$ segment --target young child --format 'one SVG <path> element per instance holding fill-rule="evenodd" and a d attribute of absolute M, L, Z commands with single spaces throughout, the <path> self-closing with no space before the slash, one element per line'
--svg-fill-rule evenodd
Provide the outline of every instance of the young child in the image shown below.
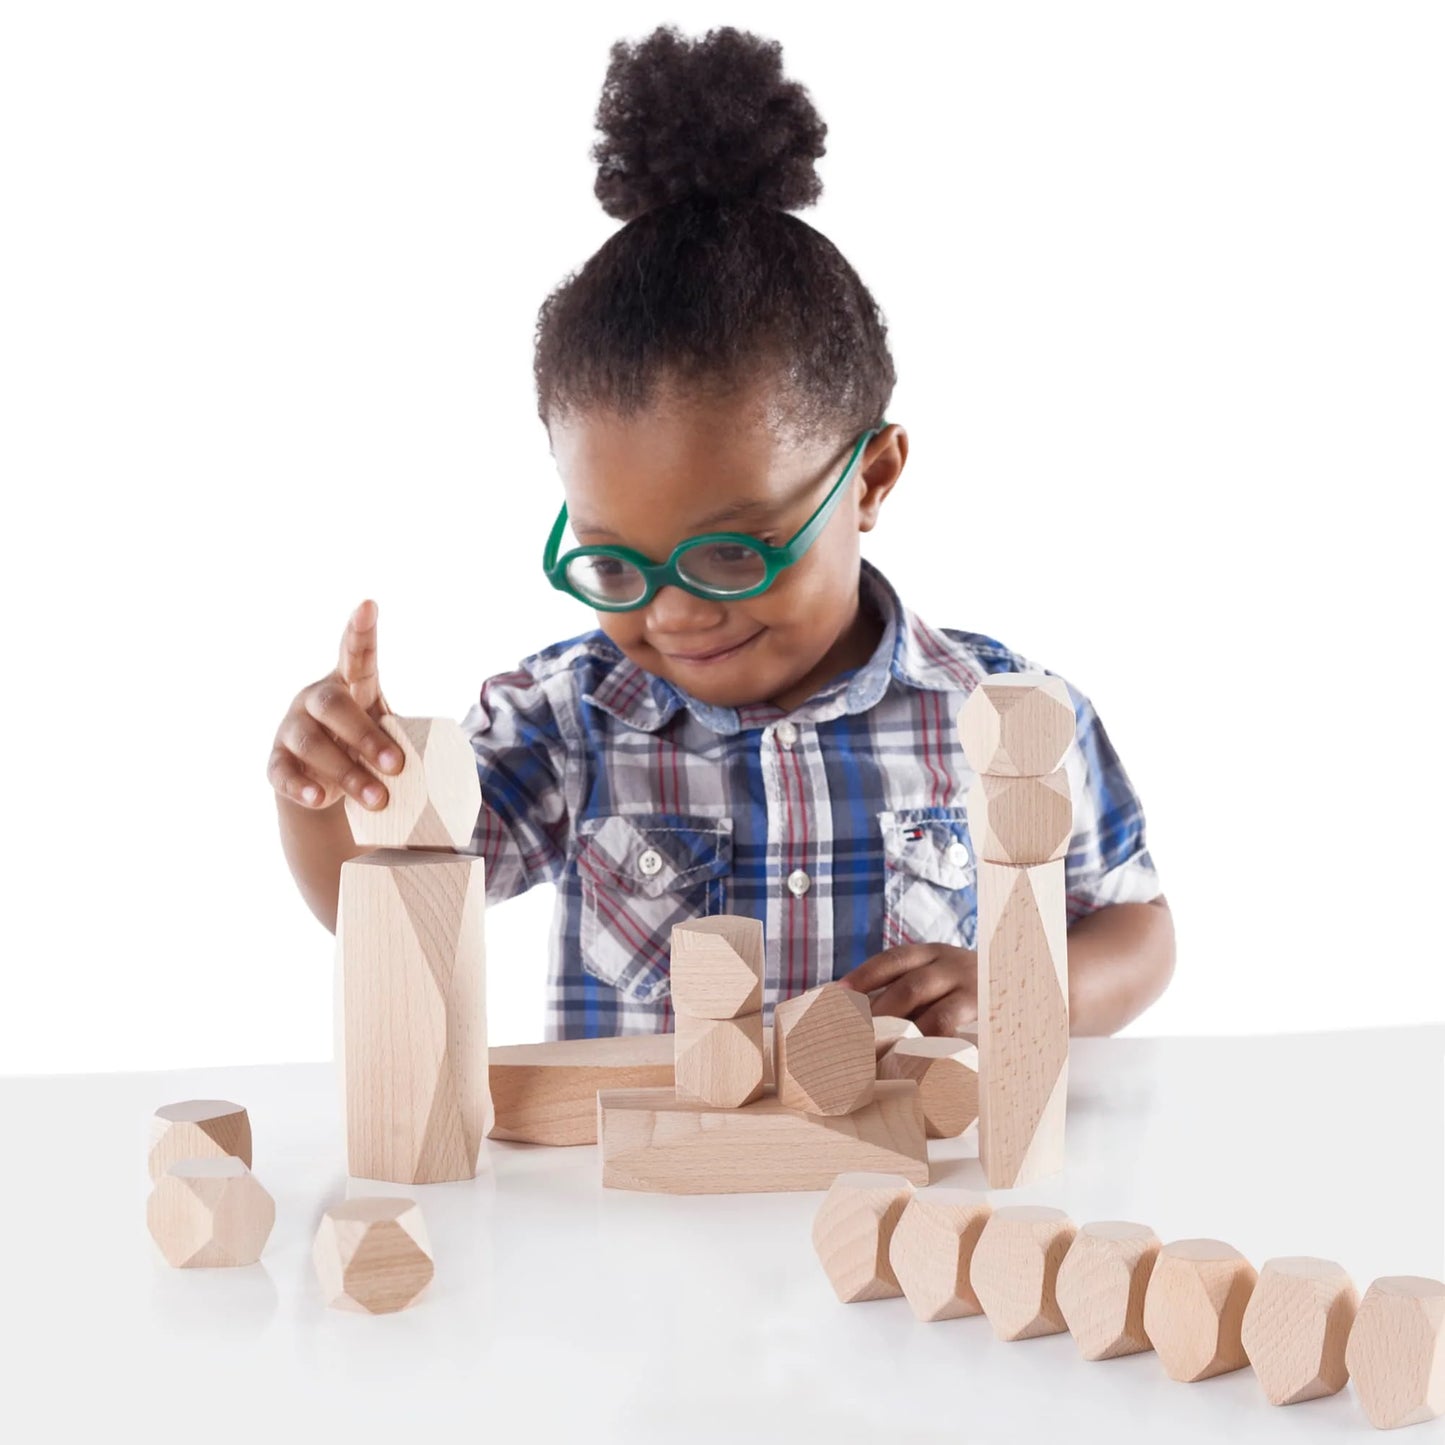
<path fill-rule="evenodd" d="M 874 1013 L 912 1017 L 926 1034 L 957 1035 L 976 1020 L 976 894 L 965 798 L 972 779 L 955 723 L 967 695 L 987 672 L 1044 670 L 989 636 L 926 624 L 859 553 L 908 457 L 907 433 L 885 416 L 896 378 L 881 314 L 858 275 L 826 237 L 788 213 L 816 201 L 825 128 L 802 87 L 782 77 L 779 45 L 726 26 L 693 43 L 666 25 L 636 45 L 615 44 L 599 110 L 597 197 L 624 226 L 542 304 L 534 353 L 538 402 L 566 499 L 545 551 L 548 579 L 596 610 L 598 628 L 544 648 L 486 682 L 467 716 L 484 794 L 472 850 L 484 856 L 489 903 L 547 881 L 559 888 L 550 942 L 548 1038 L 668 1030 L 670 928 L 693 916 L 733 911 L 762 919 L 767 949 L 765 1017 L 777 1001 L 834 978 L 871 995 Z M 1076 825 L 1066 859 L 1071 1026 L 1077 1034 L 1115 1031 L 1161 994 L 1173 970 L 1173 926 L 1146 843 L 1141 805 L 1090 701 L 1074 688 L 1078 745 L 1068 756 Z M 337 669 L 297 695 L 278 730 L 269 766 L 288 862 L 313 912 L 334 929 L 340 865 L 356 853 L 340 802 L 344 794 L 380 808 L 401 758 L 374 720 L 387 710 L 377 676 L 376 605 L 365 601 L 348 621 Z M 561 550 L 566 522 L 581 545 Z"/>

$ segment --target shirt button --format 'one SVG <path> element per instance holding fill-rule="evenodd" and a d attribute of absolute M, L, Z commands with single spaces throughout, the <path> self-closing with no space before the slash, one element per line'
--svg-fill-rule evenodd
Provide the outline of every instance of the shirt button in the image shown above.
<path fill-rule="evenodd" d="M 784 721 L 777 725 L 775 732 L 778 741 L 782 747 L 791 749 L 797 740 L 798 732 L 796 727 L 792 722 Z"/>
<path fill-rule="evenodd" d="M 811 881 L 807 873 L 801 869 L 797 869 L 788 875 L 787 884 L 790 891 L 796 896 L 801 896 L 807 892 L 811 885 Z"/>
<path fill-rule="evenodd" d="M 643 875 L 650 877 L 658 873 L 663 865 L 663 860 L 657 851 L 649 848 L 641 854 L 638 860 L 638 866 Z"/>
<path fill-rule="evenodd" d="M 960 841 L 954 841 L 948 846 L 947 853 L 948 861 L 959 866 L 966 865 L 969 861 L 969 853 L 967 847 Z"/>

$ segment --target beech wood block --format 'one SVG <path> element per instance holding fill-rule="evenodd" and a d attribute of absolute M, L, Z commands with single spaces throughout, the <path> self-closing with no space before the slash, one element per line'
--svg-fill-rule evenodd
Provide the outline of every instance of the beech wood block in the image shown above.
<path fill-rule="evenodd" d="M 215 1158 L 235 1156 L 249 1169 L 252 1163 L 252 1135 L 247 1111 L 241 1105 L 221 1100 L 189 1100 L 166 1105 L 156 1110 L 150 1126 L 147 1165 L 151 1180 L 159 1178 L 172 1163 L 189 1158 Z"/>
<path fill-rule="evenodd" d="M 761 1011 L 764 970 L 764 940 L 762 923 L 755 918 L 739 915 L 711 915 L 674 926 L 670 936 L 670 990 L 674 1014 L 711 1019 L 728 1019 Z"/>
<path fill-rule="evenodd" d="M 673 1087 L 675 1038 L 670 1032 L 607 1038 L 565 1040 L 488 1048 L 488 1067 L 494 1121 L 488 1132 L 489 1138 L 556 1146 L 595 1144 L 597 1123 L 596 1093 L 601 1089 Z"/>
<path fill-rule="evenodd" d="M 1294 1404 L 1339 1392 L 1347 1381 L 1346 1344 L 1359 1302 L 1358 1292 L 1344 1268 L 1330 1261 L 1306 1257 L 1283 1257 L 1264 1262 L 1242 1318 L 1241 1335 L 1242 1346 L 1270 1404 Z"/>
<path fill-rule="evenodd" d="M 906 1038 L 923 1038 L 921 1030 L 911 1020 L 891 1016 L 877 1015 L 872 1018 L 874 1036 L 876 1061 L 880 1062 L 894 1045 Z"/>
<path fill-rule="evenodd" d="M 443 718 L 409 718 L 387 713 L 377 720 L 379 727 L 391 737 L 404 755 L 401 773 L 377 776 L 389 792 L 385 807 L 373 811 L 348 795 L 344 801 L 345 813 L 356 844 L 390 848 L 464 848 L 471 841 L 482 804 L 477 757 L 466 734 L 455 721 Z"/>
<path fill-rule="evenodd" d="M 147 1204 L 147 1226 L 168 1263 L 179 1268 L 244 1266 L 256 1263 L 273 1228 L 275 1212 L 273 1200 L 238 1157 L 230 1156 L 176 1161 L 157 1179 Z"/>
<path fill-rule="evenodd" d="M 911 1078 L 918 1082 L 928 1138 L 947 1138 L 959 1136 L 977 1120 L 979 1088 L 977 1046 L 957 1038 L 921 1037 L 900 1040 L 885 1056 L 877 1068 L 879 1079 Z"/>
<path fill-rule="evenodd" d="M 675 1081 L 678 1096 L 724 1108 L 739 1107 L 760 1097 L 764 1087 L 762 1013 L 723 1019 L 697 1018 L 682 1014 L 675 1015 L 676 1060 Z"/>
<path fill-rule="evenodd" d="M 1150 1350 L 1152 1346 L 1144 1325 L 1144 1299 L 1161 1242 L 1150 1227 L 1120 1220 L 1086 1223 L 1078 1231 L 1060 1267 L 1055 1291 L 1060 1311 L 1084 1360 L 1099 1361 Z"/>
<path fill-rule="evenodd" d="M 1058 770 L 1075 736 L 1076 718 L 1072 699 L 1063 678 L 1039 672 L 989 674 L 975 687 L 958 713 L 959 736 L 968 762 L 975 773 L 1011 776 L 1042 776 Z"/>
<path fill-rule="evenodd" d="M 910 1081 L 879 1082 L 873 1102 L 848 1115 L 826 1117 L 788 1108 L 771 1091 L 740 1109 L 723 1110 L 677 1098 L 674 1089 L 609 1090 L 598 1093 L 599 1140 L 604 1187 L 678 1194 L 826 1190 L 840 1172 L 896 1173 L 920 1186 L 929 1182 L 927 1147 L 917 1085 Z"/>
<path fill-rule="evenodd" d="M 774 1073 L 779 1100 L 784 1106 L 830 1117 L 851 1113 L 867 1104 L 873 1096 L 877 1065 L 871 1009 L 867 996 L 836 983 L 828 983 L 776 1004 L 773 1015 Z"/>
<path fill-rule="evenodd" d="M 1040 777 L 1016 777 L 980 774 L 967 795 L 967 815 L 976 858 L 994 862 L 1017 864 L 1038 864 L 1066 857 L 1073 830 L 1073 808 L 1067 772 L 1061 768 Z"/>
<path fill-rule="evenodd" d="M 355 1176 L 409 1184 L 473 1178 L 489 1113 L 485 1006 L 484 859 L 475 855 L 379 849 L 342 865 L 337 940 L 340 963 L 337 1057 L 341 1059 L 346 1107 L 348 1169 Z"/>
<path fill-rule="evenodd" d="M 969 1276 L 975 1294 L 1000 1341 L 1017 1341 L 1065 1331 L 1066 1327 L 1056 1296 L 1057 1275 L 1077 1229 L 1063 1211 L 1045 1206 L 1011 1205 L 995 1209 L 987 1220 L 974 1249 Z"/>
<path fill-rule="evenodd" d="M 1376 1279 L 1368 1288 L 1360 1304 L 1347 1342 L 1346 1363 L 1357 1394 L 1370 1423 L 1381 1430 L 1427 1422 L 1445 1413 L 1445 1283 L 1424 1277 L 1389 1276 Z"/>
<path fill-rule="evenodd" d="M 920 1321 L 931 1322 L 979 1314 L 983 1311 L 970 1279 L 972 1256 L 992 1209 L 984 1196 L 960 1189 L 934 1188 L 912 1196 L 893 1232 L 890 1248 L 892 1270 L 914 1314 Z"/>
<path fill-rule="evenodd" d="M 1256 1282 L 1257 1272 L 1244 1256 L 1227 1244 L 1212 1239 L 1191 1239 L 1166 1244 L 1160 1249 L 1146 1290 L 1144 1314 L 1144 1328 L 1168 1376 L 1182 1382 L 1194 1382 L 1239 1369 L 1249 1363 L 1241 1339 L 1242 1318 Z"/>
<path fill-rule="evenodd" d="M 396 1312 L 412 1304 L 433 1278 L 434 1266 L 422 1213 L 415 1202 L 405 1198 L 365 1197 L 338 1204 L 325 1211 L 313 1243 L 313 1261 L 326 1303 L 334 1307 L 376 1314 Z"/>
<path fill-rule="evenodd" d="M 837 1175 L 814 1219 L 811 1236 L 814 1247 L 840 1302 L 845 1304 L 900 1296 L 902 1292 L 890 1261 L 890 1242 L 897 1224 L 914 1192 L 912 1182 L 898 1174 L 848 1172 Z"/>
<path fill-rule="evenodd" d="M 1069 1038 L 1065 863 L 1062 859 L 1040 865 L 1016 866 L 981 861 L 977 863 L 979 1055 L 979 1156 L 991 1188 L 1016 1188 L 1063 1169 Z"/>

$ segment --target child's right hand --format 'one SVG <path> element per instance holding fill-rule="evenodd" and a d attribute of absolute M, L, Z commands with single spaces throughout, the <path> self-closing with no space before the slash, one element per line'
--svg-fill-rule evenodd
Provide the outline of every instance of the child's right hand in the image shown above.
<path fill-rule="evenodd" d="M 266 774 L 277 794 L 313 810 L 329 808 L 347 794 L 372 811 L 385 806 L 389 793 L 374 774 L 400 772 L 404 755 L 375 720 L 390 710 L 380 691 L 377 667 L 377 605 L 366 599 L 352 614 L 343 635 L 337 670 L 304 688 L 293 700 L 277 731 Z"/>

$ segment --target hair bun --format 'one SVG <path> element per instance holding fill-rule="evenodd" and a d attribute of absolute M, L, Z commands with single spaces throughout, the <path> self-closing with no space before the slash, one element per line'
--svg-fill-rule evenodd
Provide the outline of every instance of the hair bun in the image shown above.
<path fill-rule="evenodd" d="M 592 147 L 591 158 L 599 163 L 594 192 L 608 214 L 625 222 L 658 205 L 693 197 L 756 202 L 786 211 L 813 204 L 823 189 L 813 163 L 824 154 L 825 127 L 803 85 L 783 78 L 780 43 L 728 26 L 708 31 L 703 40 L 691 41 L 666 24 L 636 44 L 615 41 L 595 122 L 603 137 Z"/>

